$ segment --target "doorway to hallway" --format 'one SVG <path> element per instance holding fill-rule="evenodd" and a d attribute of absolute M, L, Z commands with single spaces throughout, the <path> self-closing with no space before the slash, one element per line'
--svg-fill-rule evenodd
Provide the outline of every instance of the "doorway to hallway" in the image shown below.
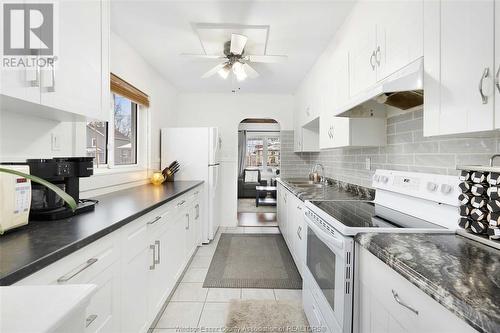
<path fill-rule="evenodd" d="M 272 119 L 245 119 L 238 125 L 238 199 L 238 225 L 246 227 L 277 227 L 276 208 L 276 180 L 280 172 L 280 155 L 281 151 L 280 128 L 279 123 Z"/>

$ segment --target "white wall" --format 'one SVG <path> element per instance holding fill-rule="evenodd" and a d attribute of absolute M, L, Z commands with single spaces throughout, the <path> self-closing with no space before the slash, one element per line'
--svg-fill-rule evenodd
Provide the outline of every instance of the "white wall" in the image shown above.
<path fill-rule="evenodd" d="M 174 124 L 177 91 L 174 87 L 154 70 L 131 46 L 125 43 L 117 34 L 111 33 L 111 71 L 145 92 L 150 96 L 149 118 L 144 126 L 149 127 L 150 135 L 145 145 L 148 149 L 144 153 L 147 160 L 144 166 L 139 170 L 115 173 L 103 173 L 81 181 L 82 196 L 87 197 L 147 182 L 148 172 L 146 168 L 159 169 L 159 128 Z M 76 156 L 85 154 L 85 123 L 61 122 L 19 114 L 12 110 L 1 110 L 0 117 L 0 161 L 11 161 L 16 162 L 23 161 L 29 158 L 45 158 L 57 156 Z M 60 138 L 60 151 L 51 151 L 51 136 L 54 132 Z"/>
<path fill-rule="evenodd" d="M 177 108 L 177 127 L 211 126 L 219 128 L 222 141 L 221 154 L 221 205 L 220 209 L 221 215 L 221 226 L 237 226 L 237 162 L 238 146 L 237 133 L 239 123 L 246 118 L 272 118 L 279 122 L 283 130 L 293 130 L 293 118 L 294 96 L 288 95 L 244 94 L 179 94 Z"/>

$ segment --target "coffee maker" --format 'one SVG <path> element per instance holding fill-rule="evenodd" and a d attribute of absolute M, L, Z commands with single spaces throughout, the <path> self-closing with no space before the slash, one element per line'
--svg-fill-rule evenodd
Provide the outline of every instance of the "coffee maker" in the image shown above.
<path fill-rule="evenodd" d="M 72 211 L 59 196 L 45 186 L 32 182 L 32 197 L 30 213 L 30 220 L 54 220 L 66 218 L 75 215 L 94 210 L 96 201 L 92 200 L 80 200 L 79 195 L 79 178 L 93 175 L 93 157 L 62 157 L 64 158 L 42 159 L 29 159 L 25 162 L 30 168 L 30 173 L 52 183 L 70 195 L 74 199 L 77 204 L 76 210 Z"/>

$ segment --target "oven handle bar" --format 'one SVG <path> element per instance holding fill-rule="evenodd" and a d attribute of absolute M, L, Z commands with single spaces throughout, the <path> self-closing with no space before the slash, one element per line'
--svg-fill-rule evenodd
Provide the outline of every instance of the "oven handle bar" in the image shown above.
<path fill-rule="evenodd" d="M 308 226 L 313 230 L 317 237 L 321 239 L 326 245 L 332 244 L 339 249 L 343 249 L 344 247 L 344 242 L 335 237 L 330 234 L 327 233 L 317 226 L 309 217 L 307 213 L 305 215 Z"/>

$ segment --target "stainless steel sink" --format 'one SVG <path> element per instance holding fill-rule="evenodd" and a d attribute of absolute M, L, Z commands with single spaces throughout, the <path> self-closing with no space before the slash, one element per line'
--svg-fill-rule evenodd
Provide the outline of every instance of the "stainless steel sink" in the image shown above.
<path fill-rule="evenodd" d="M 296 187 L 301 188 L 323 188 L 327 186 L 328 185 L 322 184 L 316 184 L 310 183 L 312 184 L 295 184 Z"/>

